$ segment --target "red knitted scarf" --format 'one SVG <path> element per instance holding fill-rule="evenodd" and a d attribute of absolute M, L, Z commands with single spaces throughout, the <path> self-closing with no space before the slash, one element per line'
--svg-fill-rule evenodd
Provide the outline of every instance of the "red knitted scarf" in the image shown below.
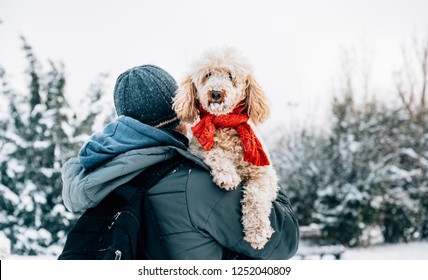
<path fill-rule="evenodd" d="M 256 166 L 261 166 L 270 165 L 269 160 L 263 149 L 261 144 L 251 127 L 247 122 L 249 118 L 248 114 L 242 112 L 244 111 L 243 105 L 238 105 L 233 111 L 233 112 L 226 115 L 222 115 L 216 116 L 209 113 L 200 106 L 200 116 L 201 120 L 192 128 L 192 132 L 204 149 L 208 151 L 211 150 L 214 140 L 214 133 L 217 128 L 235 128 L 240 136 L 244 153 L 244 161 L 251 163 Z"/>

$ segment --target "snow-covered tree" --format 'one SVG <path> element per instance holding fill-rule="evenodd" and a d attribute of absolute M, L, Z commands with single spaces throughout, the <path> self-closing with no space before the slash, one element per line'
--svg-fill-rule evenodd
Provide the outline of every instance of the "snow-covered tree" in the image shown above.
<path fill-rule="evenodd" d="M 59 253 L 64 237 L 71 226 L 75 216 L 65 210 L 61 197 L 62 184 L 61 175 L 61 168 L 64 162 L 69 158 L 76 155 L 83 141 L 92 133 L 91 129 L 95 119 L 100 118 L 106 121 L 111 121 L 107 116 L 113 116 L 112 107 L 104 107 L 105 112 L 94 110 L 81 114 L 72 109 L 67 101 L 65 91 L 66 82 L 64 66 L 53 62 L 49 62 L 49 70 L 44 72 L 31 47 L 23 37 L 23 50 L 29 63 L 25 73 L 27 80 L 27 90 L 23 92 L 17 92 L 8 86 L 5 70 L 1 69 L 0 74 L 2 106 L 2 112 L 0 116 L 0 206 L 0 229 L 12 242 L 12 252 L 20 254 L 36 254 Z M 98 103 L 102 96 L 102 90 L 98 90 L 98 95 L 93 98 L 92 105 Z M 97 91 L 95 85 L 90 92 Z M 86 123 L 86 127 L 81 128 L 82 123 Z M 78 119 L 79 114 L 83 116 Z"/>
<path fill-rule="evenodd" d="M 43 74 L 39 63 L 27 42 L 23 38 L 23 49 L 27 57 L 28 65 L 26 72 L 28 87 L 27 92 L 17 93 L 11 90 L 4 93 L 10 95 L 4 100 L 9 100 L 9 116 L 2 121 L 8 123 L 8 128 L 5 134 L 5 146 L 9 146 L 13 150 L 8 159 L 2 162 L 6 170 L 6 176 L 2 176 L 2 184 L 4 190 L 12 199 L 7 212 L 8 220 L 7 224 L 2 224 L 2 229 L 13 242 L 13 252 L 20 253 L 35 254 L 43 252 L 46 247 L 56 243 L 67 228 L 64 224 L 71 216 L 64 211 L 58 211 L 57 207 L 61 207 L 61 178 L 60 173 L 62 144 L 68 142 L 61 128 L 61 123 L 71 123 L 70 119 L 61 114 L 66 107 L 59 103 L 63 97 L 65 83 L 63 71 L 56 69 L 52 63 L 51 69 L 47 75 Z"/>
<path fill-rule="evenodd" d="M 426 98 L 428 90 L 428 39 L 418 43 L 413 53 L 405 52 L 405 63 L 397 75 L 396 92 L 391 93 L 397 96 L 396 102 L 387 103 L 368 97 L 368 85 L 361 85 L 361 80 L 355 71 L 351 66 L 356 64 L 346 58 L 337 97 L 332 100 L 330 130 L 326 133 L 314 133 L 311 129 L 307 129 L 290 137 L 286 135 L 274 146 L 273 159 L 282 184 L 287 190 L 301 224 L 305 225 L 315 222 L 322 226 L 324 238 L 350 246 L 368 245 L 375 239 L 387 242 L 397 242 L 423 238 L 428 238 L 428 149 L 428 112 Z M 363 90 L 366 98 L 362 100 L 354 100 L 357 90 Z M 381 232 L 382 236 L 374 236 L 373 232 Z"/>
<path fill-rule="evenodd" d="M 325 160 L 320 147 L 325 146 L 325 139 L 321 134 L 315 133 L 311 130 L 307 129 L 300 131 L 283 131 L 281 137 L 273 143 L 270 144 L 270 152 L 273 164 L 279 177 L 279 183 L 286 191 L 295 212 L 301 225 L 308 225 L 314 221 L 313 216 L 315 209 L 315 203 L 317 199 L 317 191 L 324 185 L 322 173 L 326 171 L 326 168 L 319 168 L 325 165 L 321 162 Z"/>
<path fill-rule="evenodd" d="M 109 76 L 105 73 L 99 75 L 90 86 L 90 87 L 87 93 L 81 101 L 79 105 L 79 114 L 77 115 L 76 122 L 75 136 L 77 141 L 85 141 L 88 134 L 101 131 L 105 124 L 113 120 L 116 116 L 113 105 L 113 94 L 108 92 L 107 89 L 106 80 Z"/>
<path fill-rule="evenodd" d="M 279 174 L 281 184 L 287 188 L 287 192 L 292 202 L 301 224 L 305 225 L 315 222 L 322 226 L 324 238 L 350 246 L 368 245 L 371 241 L 373 231 L 382 232 L 384 242 L 397 242 L 427 237 L 427 212 L 428 160 L 426 151 L 428 136 L 420 137 L 420 130 L 404 107 L 397 105 L 387 105 L 375 99 L 356 104 L 350 91 L 341 98 L 336 98 L 332 105 L 331 129 L 328 134 L 302 133 L 296 135 L 294 139 L 281 140 L 274 150 L 273 160 Z"/>

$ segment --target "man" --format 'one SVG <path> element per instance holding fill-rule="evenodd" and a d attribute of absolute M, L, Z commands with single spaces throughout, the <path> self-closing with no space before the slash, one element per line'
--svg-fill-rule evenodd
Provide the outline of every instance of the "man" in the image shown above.
<path fill-rule="evenodd" d="M 63 166 L 63 198 L 65 206 L 71 211 L 75 212 L 93 207 L 117 187 L 129 181 L 149 167 L 172 158 L 185 159 L 182 164 L 168 174 L 149 190 L 144 212 L 146 224 L 144 253 L 150 259 L 222 259 L 227 254 L 230 258 L 232 252 L 253 259 L 289 259 L 295 254 L 298 244 L 298 224 L 287 198 L 282 189 L 273 205 L 270 217 L 271 224 L 275 232 L 262 251 L 254 249 L 244 239 L 241 221 L 241 212 L 242 186 L 234 191 L 225 191 L 214 184 L 208 168 L 201 160 L 187 152 L 188 139 L 181 132 L 185 132 L 172 107 L 173 98 L 177 89 L 176 81 L 161 68 L 151 65 L 144 65 L 127 70 L 118 77 L 114 91 L 115 107 L 119 118 L 106 126 L 103 132 L 95 135 L 82 147 L 78 158 L 71 159 Z"/>

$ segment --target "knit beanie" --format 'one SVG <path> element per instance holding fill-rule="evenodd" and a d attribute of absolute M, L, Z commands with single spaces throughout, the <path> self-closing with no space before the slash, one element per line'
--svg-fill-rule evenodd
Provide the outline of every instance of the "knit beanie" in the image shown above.
<path fill-rule="evenodd" d="M 180 122 L 175 112 L 172 108 L 173 102 L 173 98 L 178 87 L 176 82 L 172 76 L 164 70 L 157 66 L 151 65 L 142 65 L 128 70 L 121 74 L 117 79 L 114 91 L 114 102 L 116 111 L 119 116 L 124 115 L 135 119 L 145 124 L 158 128 L 175 128 Z"/>

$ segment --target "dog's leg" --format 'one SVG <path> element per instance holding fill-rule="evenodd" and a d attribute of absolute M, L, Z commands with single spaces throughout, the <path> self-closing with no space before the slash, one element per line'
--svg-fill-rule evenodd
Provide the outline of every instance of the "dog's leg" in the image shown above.
<path fill-rule="evenodd" d="M 211 175 L 212 173 L 214 183 L 220 187 L 226 190 L 235 190 L 241 181 L 241 179 L 237 172 L 236 167 L 231 159 L 218 155 L 223 152 L 221 149 L 214 149 L 208 153 L 204 163 L 211 167 Z"/>
<path fill-rule="evenodd" d="M 241 181 L 241 178 L 237 172 L 237 169 L 229 155 L 219 148 L 214 148 L 207 152 L 202 148 L 195 145 L 191 145 L 188 150 L 193 154 L 201 158 L 211 169 L 211 173 L 213 177 L 213 182 L 223 189 L 228 190 L 233 190 L 237 188 Z"/>
<path fill-rule="evenodd" d="M 242 221 L 245 235 L 244 240 L 250 243 L 253 248 L 262 249 L 274 232 L 270 224 L 269 216 L 271 211 L 272 202 L 276 197 L 278 189 L 277 182 L 277 178 L 275 172 L 271 166 L 266 167 L 252 167 L 253 171 L 251 174 L 250 178 L 244 186 L 244 194 L 242 202 L 242 208 L 243 214 Z"/>

